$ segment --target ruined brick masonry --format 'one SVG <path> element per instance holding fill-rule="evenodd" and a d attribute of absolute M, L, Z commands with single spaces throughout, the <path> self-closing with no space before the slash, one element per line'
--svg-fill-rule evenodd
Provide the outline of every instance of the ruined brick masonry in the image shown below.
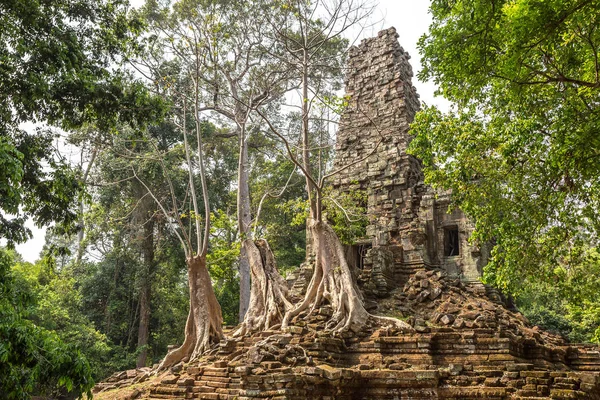
<path fill-rule="evenodd" d="M 373 152 L 372 156 L 344 171 L 333 184 L 338 191 L 365 190 L 368 196 L 369 223 L 366 237 L 347 249 L 349 258 L 359 271 L 358 278 L 371 312 L 403 318 L 416 329 L 409 333 L 370 324 L 356 336 L 350 333 L 334 336 L 323 329 L 332 311 L 327 305 L 312 315 L 302 314 L 295 318 L 285 332 L 275 330 L 248 337 L 226 340 L 198 362 L 177 365 L 161 375 L 155 376 L 148 370 L 131 370 L 117 374 L 95 388 L 98 399 L 279 399 L 538 399 L 600 399 L 600 352 L 598 347 L 567 343 L 561 338 L 531 326 L 519 312 L 507 306 L 498 294 L 487 290 L 477 280 L 486 259 L 487 249 L 469 245 L 470 223 L 459 210 L 448 214 L 449 193 L 435 193 L 424 184 L 419 161 L 406 153 L 409 125 L 419 107 L 418 95 L 411 83 L 412 73 L 408 55 L 398 43 L 396 31 L 391 28 L 351 49 L 346 86 L 350 104 L 342 119 L 337 141 L 336 165 L 343 166 Z M 298 272 L 294 288 L 299 293 L 310 278 L 309 265 Z"/>
<path fill-rule="evenodd" d="M 335 162 L 338 167 L 349 164 L 367 154 L 373 153 L 369 158 L 343 171 L 334 182 L 334 187 L 340 191 L 366 191 L 368 198 L 367 211 L 370 221 L 365 239 L 349 250 L 351 257 L 353 251 L 367 257 L 360 265 L 364 267 L 363 280 L 366 284 L 365 290 L 384 295 L 395 285 L 394 276 L 406 276 L 422 266 L 443 268 L 448 274 L 470 282 L 477 282 L 486 259 L 487 249 L 469 245 L 468 240 L 472 226 L 459 209 L 448 214 L 449 193 L 436 193 L 423 183 L 420 161 L 405 152 L 410 142 L 409 126 L 419 108 L 418 96 L 411 82 L 413 74 L 408 55 L 398 43 L 396 30 L 392 28 L 381 32 L 377 37 L 365 40 L 350 52 L 349 69 L 346 84 L 349 106 L 341 118 L 337 141 Z"/>

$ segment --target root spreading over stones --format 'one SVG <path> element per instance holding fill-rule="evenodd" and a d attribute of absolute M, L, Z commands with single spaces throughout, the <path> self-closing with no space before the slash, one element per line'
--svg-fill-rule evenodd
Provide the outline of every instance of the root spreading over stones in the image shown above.
<path fill-rule="evenodd" d="M 320 307 L 323 301 L 327 301 L 333 309 L 333 314 L 327 325 L 327 329 L 337 332 L 350 331 L 358 333 L 370 318 L 384 324 L 392 324 L 398 328 L 412 331 L 412 327 L 404 322 L 396 319 L 370 315 L 364 307 L 363 297 L 355 282 L 345 257 L 345 253 L 342 244 L 333 229 L 326 222 L 316 221 L 309 226 L 312 239 L 313 251 L 316 257 L 313 275 L 306 292 L 304 300 L 295 308 L 286 313 L 282 322 L 282 328 L 286 328 L 293 318 L 310 307 L 310 314 Z"/>
<path fill-rule="evenodd" d="M 222 317 L 221 308 L 214 293 L 206 264 L 206 256 L 195 256 L 187 259 L 190 299 L 190 308 L 185 328 L 185 337 L 182 345 L 168 353 L 158 367 L 159 371 L 170 367 L 182 361 L 187 362 L 199 358 L 213 344 L 217 343 L 224 338 L 222 327 Z"/>
<path fill-rule="evenodd" d="M 239 329 L 233 335 L 238 336 L 270 329 L 282 323 L 283 317 L 288 310 L 292 309 L 292 305 L 288 299 L 288 284 L 278 272 L 273 254 L 267 242 L 263 240 L 254 241 L 247 239 L 243 241 L 242 246 L 245 250 L 251 267 L 251 291 L 249 308 L 244 320 Z"/>

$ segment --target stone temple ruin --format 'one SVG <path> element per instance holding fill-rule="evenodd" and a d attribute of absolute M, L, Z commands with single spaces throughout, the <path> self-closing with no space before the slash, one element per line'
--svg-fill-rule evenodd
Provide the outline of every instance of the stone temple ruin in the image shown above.
<path fill-rule="evenodd" d="M 470 223 L 459 209 L 448 214 L 449 193 L 436 193 L 424 184 L 420 161 L 406 152 L 410 141 L 409 126 L 419 108 L 418 95 L 411 83 L 412 69 L 409 63 L 409 56 L 397 42 L 397 32 L 393 28 L 379 33 L 378 37 L 366 40 L 351 50 L 349 58 L 349 73 L 346 79 L 346 91 L 350 104 L 341 119 L 337 140 L 335 163 L 339 166 L 347 165 L 372 153 L 370 157 L 343 171 L 334 182 L 334 187 L 340 192 L 365 191 L 368 197 L 367 210 L 369 221 L 366 237 L 348 250 L 349 259 L 361 270 L 364 291 L 384 296 L 396 285 L 403 282 L 414 271 L 423 267 L 440 268 L 450 276 L 459 277 L 466 282 L 477 283 L 486 260 L 487 250 L 485 246 L 479 247 L 470 245 L 468 239 L 472 230 Z"/>
<path fill-rule="evenodd" d="M 287 331 L 274 330 L 240 338 L 228 338 L 198 362 L 177 365 L 161 375 L 153 376 L 147 368 L 118 373 L 95 387 L 98 399 L 211 399 L 216 400 L 283 399 L 490 399 L 501 400 L 600 399 L 600 350 L 597 346 L 570 344 L 560 337 L 531 326 L 522 314 L 507 306 L 498 295 L 485 290 L 478 280 L 487 255 L 487 248 L 469 245 L 468 240 L 472 227 L 460 210 L 448 214 L 449 194 L 435 192 L 424 184 L 419 160 L 407 154 L 409 124 L 419 107 L 418 97 L 411 83 L 412 71 L 406 54 L 398 43 L 396 31 L 391 28 L 353 48 L 350 54 L 350 71 L 346 82 L 350 105 L 342 118 L 337 145 L 337 166 L 344 165 L 374 154 L 344 171 L 333 184 L 341 192 L 366 191 L 369 220 L 366 237 L 347 248 L 348 259 L 359 270 L 358 281 L 372 312 L 405 319 L 415 328 L 413 333 L 368 324 L 362 332 L 333 335 L 325 331 L 325 321 L 334 311 L 327 305 L 310 315 L 303 313 L 292 320 Z M 294 288 L 298 296 L 310 277 L 308 268 L 300 269 Z"/>

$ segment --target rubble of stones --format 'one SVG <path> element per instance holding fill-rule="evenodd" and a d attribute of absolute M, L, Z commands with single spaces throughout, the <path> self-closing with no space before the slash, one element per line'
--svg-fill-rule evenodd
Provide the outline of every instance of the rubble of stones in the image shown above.
<path fill-rule="evenodd" d="M 393 291 L 388 299 L 379 301 L 377 312 L 408 320 L 417 332 L 425 333 L 430 331 L 432 327 L 447 327 L 455 329 L 492 329 L 501 337 L 520 337 L 530 339 L 541 345 L 558 346 L 566 346 L 566 341 L 563 337 L 543 330 L 536 326 L 532 327 L 526 317 L 516 310 L 503 296 L 481 285 L 465 284 L 459 279 L 448 278 L 442 270 L 420 270 L 411 276 L 408 281 L 403 287 Z"/>
<path fill-rule="evenodd" d="M 421 270 L 411 276 L 404 287 L 388 299 L 381 300 L 379 312 L 386 311 L 386 307 L 399 307 L 413 325 L 415 332 L 405 332 L 371 320 L 361 332 L 336 334 L 326 330 L 326 323 L 333 312 L 328 306 L 297 316 L 286 330 L 276 329 L 223 341 L 200 360 L 187 364 L 181 363 L 164 372 L 149 386 L 115 394 L 111 399 L 211 399 L 215 400 L 284 399 L 419 399 L 542 399 L 600 399 L 600 355 L 597 348 L 568 347 L 561 338 L 532 328 L 518 312 L 506 309 L 499 298 L 491 298 L 478 287 L 466 287 L 459 281 L 447 278 L 441 271 Z M 133 370 L 112 377 L 129 377 L 115 385 L 123 387 L 137 379 Z"/>
<path fill-rule="evenodd" d="M 140 368 L 132 369 L 129 370 L 117 372 L 112 375 L 94 387 L 94 392 L 97 393 L 124 387 L 128 387 L 135 384 L 142 383 L 148 380 L 152 374 L 152 368 L 148 367 L 144 367 Z"/>

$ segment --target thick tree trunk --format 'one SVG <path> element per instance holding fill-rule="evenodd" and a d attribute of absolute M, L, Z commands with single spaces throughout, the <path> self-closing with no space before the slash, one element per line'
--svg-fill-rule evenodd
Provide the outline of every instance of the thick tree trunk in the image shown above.
<path fill-rule="evenodd" d="M 233 335 L 236 336 L 270 329 L 281 323 L 286 312 L 291 309 L 292 305 L 288 299 L 288 284 L 278 272 L 272 251 L 265 240 L 254 241 L 247 239 L 242 242 L 242 246 L 246 251 L 251 268 L 252 283 L 249 309 L 241 326 Z"/>
<path fill-rule="evenodd" d="M 142 248 L 143 258 L 143 267 L 141 283 L 139 304 L 140 310 L 140 318 L 138 330 L 138 336 L 137 347 L 141 349 L 136 364 L 138 368 L 146 366 L 148 340 L 149 336 L 150 310 L 151 291 L 152 279 L 151 279 L 154 269 L 154 221 L 151 219 L 144 224 L 144 235 Z"/>
<path fill-rule="evenodd" d="M 347 331 L 359 332 L 370 317 L 386 323 L 391 323 L 402 329 L 413 330 L 410 326 L 402 321 L 390 318 L 374 316 L 368 313 L 364 307 L 362 295 L 353 278 L 345 257 L 344 249 L 339 239 L 333 230 L 326 222 L 312 221 L 309 227 L 312 239 L 313 250 L 315 255 L 315 263 L 313 276 L 309 285 L 303 302 L 294 309 L 286 313 L 282 323 L 282 328 L 286 328 L 292 318 L 310 307 L 310 314 L 325 301 L 330 304 L 334 312 L 326 327 L 336 332 Z"/>
<path fill-rule="evenodd" d="M 251 239 L 251 218 L 250 203 L 249 180 L 248 149 L 245 132 L 245 125 L 241 125 L 239 135 L 239 151 L 238 174 L 237 208 L 238 216 L 238 226 L 240 233 L 241 240 Z M 251 291 L 251 270 L 249 257 L 247 253 L 247 247 L 242 246 L 240 253 L 239 267 L 240 283 L 239 322 L 243 321 L 250 303 Z"/>
<path fill-rule="evenodd" d="M 187 261 L 190 296 L 190 308 L 186 324 L 184 343 L 178 348 L 173 350 L 167 354 L 159 366 L 159 370 L 165 369 L 182 361 L 187 362 L 197 359 L 213 344 L 217 343 L 224 338 L 222 327 L 222 317 L 221 308 L 214 293 L 206 264 L 206 256 L 192 256 Z"/>

